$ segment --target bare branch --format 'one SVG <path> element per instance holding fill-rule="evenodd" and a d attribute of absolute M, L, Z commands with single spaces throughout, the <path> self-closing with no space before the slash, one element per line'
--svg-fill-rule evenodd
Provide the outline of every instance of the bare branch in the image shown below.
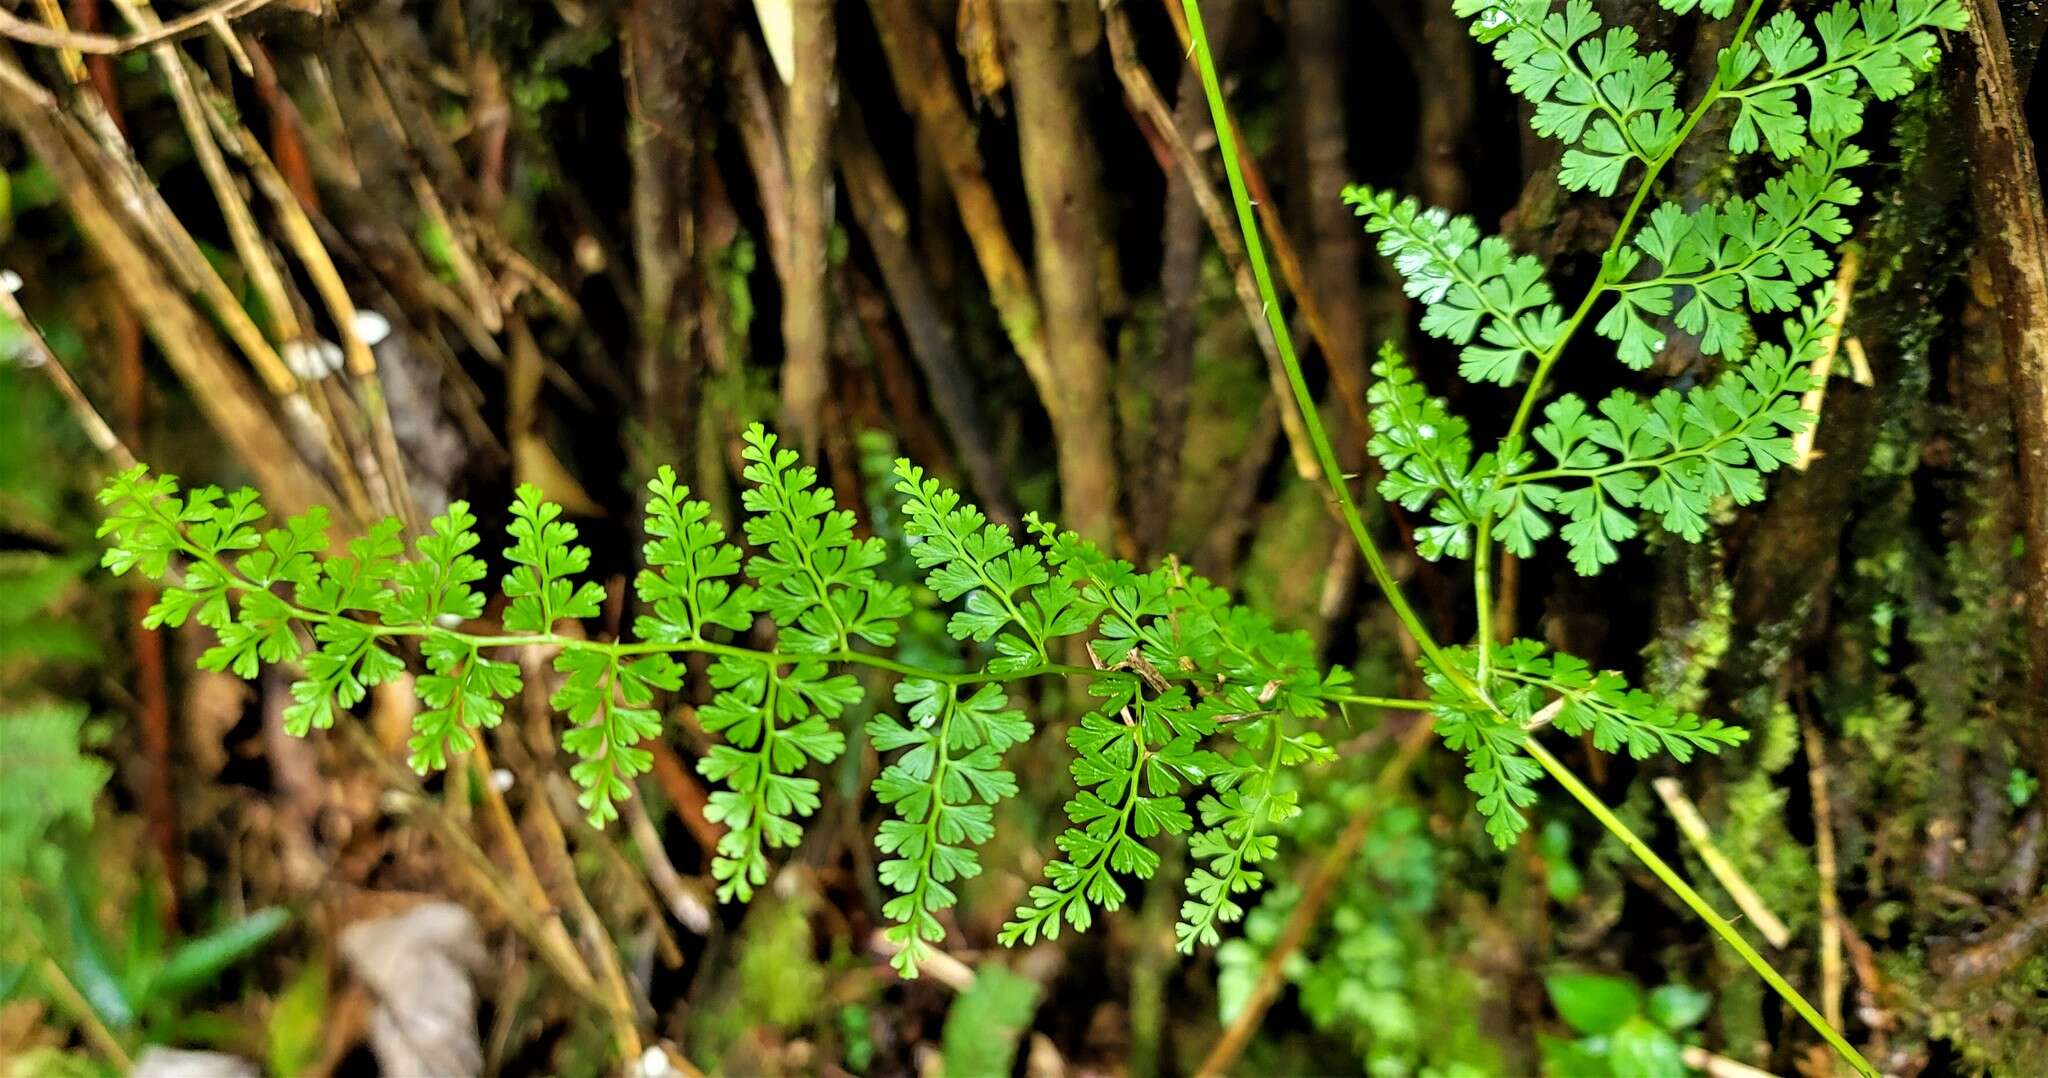
<path fill-rule="evenodd" d="M 55 29 L 24 20 L 0 7 L 0 35 L 29 45 L 99 55 L 116 55 L 206 32 L 216 22 L 242 18 L 270 5 L 274 0 L 217 0 L 206 6 L 151 28 L 126 35 L 113 35 Z"/>

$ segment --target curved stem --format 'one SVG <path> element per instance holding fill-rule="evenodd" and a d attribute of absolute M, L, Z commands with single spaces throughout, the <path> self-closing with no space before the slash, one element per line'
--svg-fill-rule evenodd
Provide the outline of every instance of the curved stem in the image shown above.
<path fill-rule="evenodd" d="M 1578 777 L 1533 737 L 1526 744 L 1526 751 L 1623 845 L 1741 957 L 1745 962 L 1855 1069 L 1868 1078 L 1878 1078 L 1879 1072 L 1722 916 L 1598 798 Z"/>
<path fill-rule="evenodd" d="M 1475 699 L 1501 714 L 1479 687 L 1449 664 L 1395 584 L 1350 495 L 1303 375 L 1275 294 L 1237 158 L 1237 151 L 1196 0 L 1181 0 L 1190 29 L 1193 57 L 1203 82 L 1247 252 L 1289 382 L 1343 518 L 1393 610 L 1434 666 Z M 1832 1046 L 1862 1074 L 1876 1078 L 1877 1072 L 1733 927 L 1603 804 L 1574 774 L 1532 738 L 1526 750 L 1597 819 L 1731 947 Z M 1604 287 L 1604 275 L 1659 173 L 1724 88 L 1725 68 L 1689 117 L 1676 138 L 1652 161 L 1602 264 L 1603 280 L 1590 289 L 1559 339 L 1539 363 L 1503 447 L 1503 460 L 1515 452 L 1544 378 Z M 1762 0 L 1752 0 L 1730 46 L 1740 45 L 1762 6 Z M 1482 643 L 1488 638 L 1489 609 L 1479 611 Z M 1483 526 L 1476 559 L 1483 559 L 1489 536 Z M 1475 560 L 1475 567 L 1483 576 L 1483 560 Z"/>
<path fill-rule="evenodd" d="M 1351 494 L 1340 463 L 1320 419 L 1318 408 L 1305 380 L 1278 298 L 1241 168 L 1235 134 L 1230 124 L 1197 0 L 1182 0 L 1192 44 L 1192 54 L 1202 81 L 1248 259 L 1264 308 L 1264 313 L 1311 444 L 1327 478 L 1339 512 L 1390 607 L 1434 667 L 1453 677 L 1458 676 L 1394 579 Z"/>
<path fill-rule="evenodd" d="M 42 958 L 37 968 L 46 989 L 55 996 L 61 1009 L 69 1013 L 79 1026 L 87 1041 L 122 1072 L 132 1071 L 133 1061 L 121 1042 L 109 1029 L 94 1008 L 56 961 L 46 956 Z"/>

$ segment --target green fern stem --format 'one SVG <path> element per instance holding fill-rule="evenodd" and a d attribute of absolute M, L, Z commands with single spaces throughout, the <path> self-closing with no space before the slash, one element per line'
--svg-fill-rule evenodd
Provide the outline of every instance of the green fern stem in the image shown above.
<path fill-rule="evenodd" d="M 1860 1074 L 1870 1078 L 1879 1078 L 1879 1072 L 1791 985 L 1739 932 L 1622 821 L 1557 758 L 1533 738 L 1526 743 L 1526 750 L 1549 774 L 1720 937 Z"/>
<path fill-rule="evenodd" d="M 1370 695 L 1338 693 L 1326 694 L 1325 699 L 1333 703 L 1344 704 L 1384 709 L 1427 711 L 1432 708 L 1431 701 Z"/>
<path fill-rule="evenodd" d="M 800 562 L 814 589 L 815 601 L 830 617 L 834 627 L 834 637 L 841 652 L 848 651 L 849 637 L 848 626 L 832 601 L 829 584 L 816 566 L 812 551 L 808 546 L 801 548 Z"/>
<path fill-rule="evenodd" d="M 1509 719 L 1485 692 L 1486 646 L 1491 637 L 1491 606 L 1485 561 L 1490 543 L 1491 513 L 1483 518 L 1474 555 L 1480 645 L 1478 683 L 1457 669 L 1429 636 L 1386 569 L 1384 560 L 1359 516 L 1318 415 L 1281 314 L 1237 158 L 1237 149 L 1201 18 L 1198 0 L 1181 0 L 1189 26 L 1193 57 L 1203 82 L 1247 252 L 1290 387 L 1303 414 L 1305 428 L 1324 468 L 1341 512 L 1388 602 L 1437 671 L 1504 723 Z M 1725 941 L 1834 1048 L 1863 1074 L 1876 1078 L 1877 1072 L 1745 939 L 1616 816 L 1576 776 L 1534 738 L 1524 738 L 1526 752 Z M 1696 105 L 1671 143 L 1647 166 L 1645 176 L 1602 260 L 1602 274 L 1536 367 L 1503 445 L 1502 461 L 1514 457 L 1547 374 L 1608 284 L 1605 278 L 1655 180 L 1722 92 L 1728 71 L 1724 66 L 1700 103 Z M 1751 0 L 1729 49 L 1737 47 L 1747 36 L 1763 0 Z"/>
<path fill-rule="evenodd" d="M 1344 520 L 1376 583 L 1398 619 L 1430 661 L 1437 666 L 1449 668 L 1442 651 L 1404 595 L 1361 516 L 1305 378 L 1280 305 L 1240 165 L 1235 137 L 1227 112 L 1197 0 L 1182 0 L 1193 52 L 1210 110 L 1219 148 L 1247 253 L 1269 327 L 1307 434 Z"/>
<path fill-rule="evenodd" d="M 698 637 L 680 641 L 597 641 L 551 632 L 516 634 L 476 634 L 430 625 L 386 625 L 360 621 L 346 615 L 310 610 L 277 597 L 269 587 L 248 579 L 229 564 L 185 537 L 184 525 L 157 505 L 149 509 L 163 526 L 178 537 L 180 553 L 216 573 L 234 591 L 270 594 L 290 617 L 311 627 L 323 623 L 343 624 L 376 637 L 438 637 L 462 643 L 473 657 L 480 649 L 528 646 L 546 646 L 603 653 L 613 659 L 662 653 L 673 654 L 696 653 L 740 659 L 778 667 L 809 661 L 850 664 L 957 686 L 1052 676 L 1085 677 L 1135 681 L 1138 676 L 1130 672 L 1048 662 L 1010 671 L 939 671 L 904 663 L 883 656 L 846 648 L 823 652 L 786 653 L 725 644 Z"/>
<path fill-rule="evenodd" d="M 1491 666 L 1493 642 L 1491 568 L 1492 501 L 1506 479 L 1509 464 L 1518 455 L 1534 409 L 1553 367 L 1591 312 L 1596 301 L 1616 283 L 1610 279 L 1616 259 L 1663 169 L 1675 156 L 1701 120 L 1727 92 L 1728 65 L 1725 61 L 1717 70 L 1715 78 L 1670 142 L 1656 156 L 1646 159 L 1644 174 L 1602 257 L 1600 273 L 1549 348 L 1538 355 L 1537 363 L 1502 442 L 1499 457 L 1502 466 L 1496 471 L 1486 499 L 1482 500 L 1473 556 L 1473 572 L 1477 629 L 1477 681 L 1487 685 Z M 1752 0 L 1722 56 L 1731 58 L 1747 39 L 1764 0 Z"/>

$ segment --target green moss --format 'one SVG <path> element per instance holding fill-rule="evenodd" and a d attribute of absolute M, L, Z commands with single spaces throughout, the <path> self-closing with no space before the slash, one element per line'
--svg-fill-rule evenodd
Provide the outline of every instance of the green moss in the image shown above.
<path fill-rule="evenodd" d="M 746 1052 L 744 1037 L 757 1029 L 773 1033 L 778 1041 L 829 1018 L 826 967 L 818 960 L 810 922 L 812 899 L 802 896 L 785 899 L 772 896 L 765 890 L 749 911 L 736 943 L 737 958 L 728 985 L 706 997 L 709 1004 L 692 1012 L 692 1051 L 714 1060 L 723 1059 L 728 1051 Z"/>
<path fill-rule="evenodd" d="M 2048 978 L 2048 954 L 2034 954 L 2002 974 L 1965 984 L 1932 975 L 1923 956 L 1910 953 L 1887 956 L 1883 973 L 1910 998 L 1927 1000 L 1925 1034 L 1931 1039 L 1948 1041 L 1972 1074 L 2012 1075 L 2040 1073 L 2040 1061 L 2048 1054 Z"/>
<path fill-rule="evenodd" d="M 1724 661 L 1732 642 L 1732 586 L 1726 578 L 1718 541 L 1696 544 L 1669 544 L 1663 564 L 1682 575 L 1682 588 L 1666 588 L 1659 612 L 1657 635 L 1644 651 L 1646 687 L 1679 710 L 1698 710 L 1708 705 L 1707 679 Z"/>
<path fill-rule="evenodd" d="M 1244 563 L 1242 588 L 1247 603 L 1269 614 L 1276 624 L 1311 627 L 1320 625 L 1319 606 L 1331 556 L 1334 534 L 1322 486 L 1300 481 L 1291 474 L 1278 496 L 1267 506 Z"/>

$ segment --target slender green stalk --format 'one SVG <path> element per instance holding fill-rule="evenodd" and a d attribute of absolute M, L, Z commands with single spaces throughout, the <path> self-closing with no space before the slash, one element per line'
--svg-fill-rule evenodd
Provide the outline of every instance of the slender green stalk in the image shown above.
<path fill-rule="evenodd" d="M 1817 1032 L 1862 1075 L 1878 1078 L 1879 1072 L 1791 985 L 1766 961 L 1742 935 L 1619 818 L 1559 760 L 1533 738 L 1527 742 L 1527 750 L 1547 772 L 1719 936 Z"/>
<path fill-rule="evenodd" d="M 1386 709 L 1428 711 L 1433 705 L 1429 701 L 1423 700 L 1354 694 L 1331 694 L 1324 698 L 1335 703 Z"/>
<path fill-rule="evenodd" d="M 1506 721 L 1484 692 L 1485 666 L 1480 667 L 1480 685 L 1473 685 L 1446 662 L 1392 579 L 1351 498 L 1302 373 L 1268 270 L 1200 13 L 1198 0 L 1182 0 L 1189 28 L 1193 55 L 1203 82 L 1247 252 L 1282 362 L 1308 432 L 1343 516 L 1392 608 L 1435 666 Z M 1735 950 L 1745 961 L 1860 1073 L 1875 1078 L 1878 1072 L 1752 947 L 1667 864 L 1652 851 L 1567 768 L 1532 737 L 1526 743 L 1528 753 L 1638 859 Z M 1521 438 L 1544 378 L 1606 284 L 1606 268 L 1646 199 L 1654 179 L 1721 92 L 1724 75 L 1717 75 L 1715 83 L 1687 120 L 1679 135 L 1651 164 L 1603 263 L 1603 278 L 1593 286 L 1552 348 L 1541 358 L 1502 448 L 1510 455 Z M 1478 616 L 1482 645 L 1491 636 L 1483 560 L 1474 561 L 1482 603 Z M 1734 39 L 1738 44 L 1747 33 L 1763 2 L 1752 0 Z M 1482 524 L 1477 559 L 1483 559 L 1490 537 Z"/>
<path fill-rule="evenodd" d="M 425 625 L 383 625 L 358 622 L 347 614 L 332 614 L 307 609 L 280 599 L 281 606 L 295 619 L 308 624 L 348 622 L 371 630 L 374 635 L 390 637 L 415 636 L 442 636 L 460 641 L 473 649 L 525 646 L 549 646 L 602 653 L 615 659 L 631 655 L 699 653 L 742 659 L 779 667 L 807 661 L 861 665 L 906 677 L 935 681 L 958 686 L 1050 676 L 1133 678 L 1132 673 L 1048 662 L 1006 672 L 933 670 L 845 647 L 823 652 L 784 652 L 760 650 L 695 638 L 681 641 L 595 641 L 551 632 L 507 635 L 475 634 Z M 228 586 L 237 590 L 270 592 L 269 588 L 248 579 L 224 561 L 186 539 L 174 519 L 164 520 L 179 537 L 183 554 L 212 568 Z"/>
<path fill-rule="evenodd" d="M 1435 667 L 1451 675 L 1453 669 L 1396 583 L 1347 486 L 1342 468 L 1320 418 L 1318 407 L 1305 381 L 1277 295 L 1240 165 L 1235 141 L 1196 0 L 1183 0 L 1193 51 L 1211 112 L 1247 255 L 1270 328 L 1306 432 L 1326 477 L 1342 517 L 1394 613 Z"/>

